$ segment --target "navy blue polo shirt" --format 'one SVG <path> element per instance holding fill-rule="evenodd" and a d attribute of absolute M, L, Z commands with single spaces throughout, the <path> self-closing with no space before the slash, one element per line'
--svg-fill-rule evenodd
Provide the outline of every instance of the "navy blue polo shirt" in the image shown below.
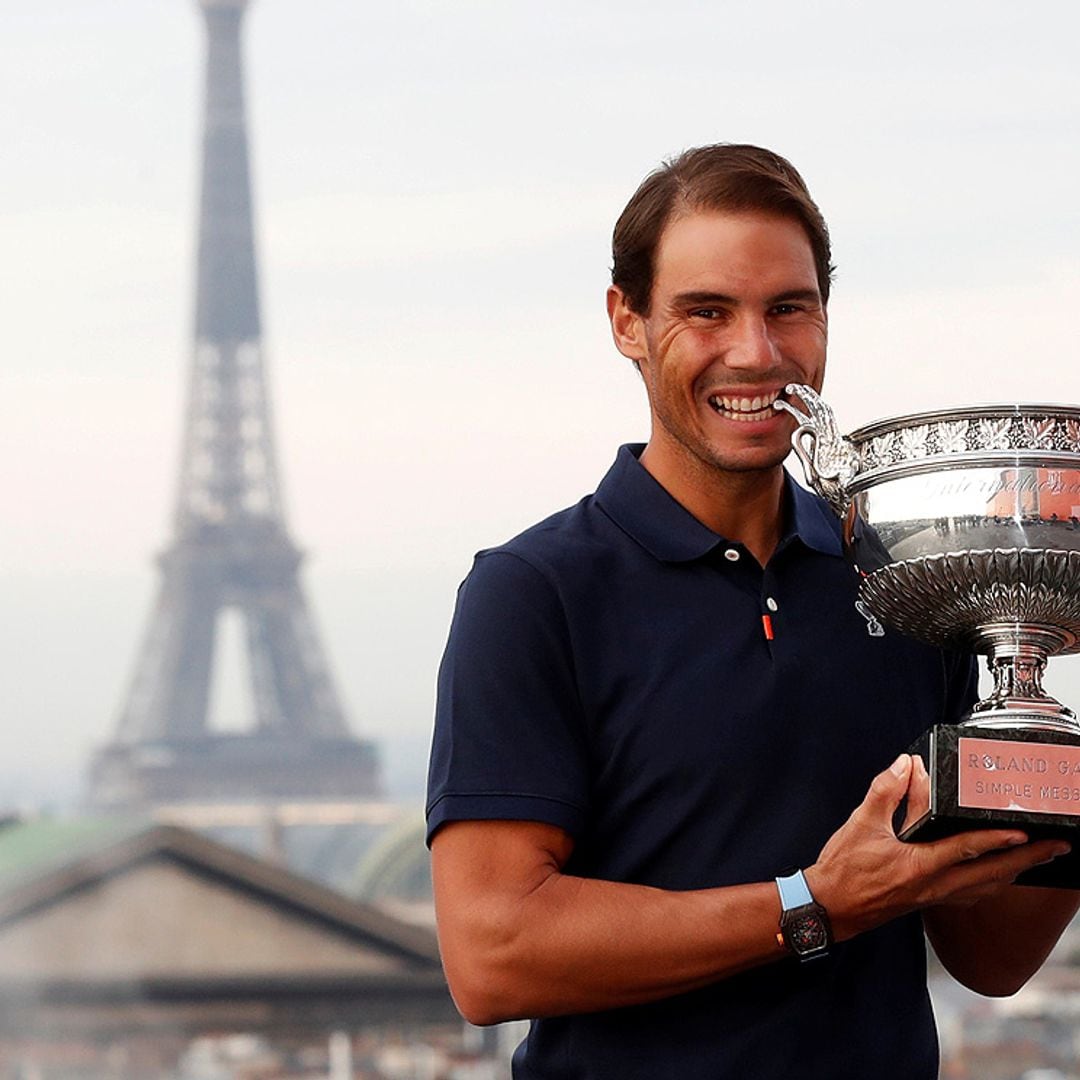
<path fill-rule="evenodd" d="M 813 862 L 827 839 L 862 800 L 871 779 L 933 722 L 956 719 L 974 698 L 972 660 L 925 647 L 890 630 L 877 637 L 856 607 L 857 578 L 842 556 L 839 523 L 823 502 L 787 478 L 783 538 L 764 569 L 743 547 L 712 532 L 671 497 L 638 462 L 640 447 L 623 447 L 596 493 L 497 548 L 481 551 L 462 585 L 441 670 L 428 796 L 429 839 L 448 820 L 530 819 L 562 827 L 575 841 L 565 873 L 682 891 L 761 881 Z M 913 915 L 835 946 L 828 958 L 805 964 L 787 958 L 655 1004 L 537 1021 L 515 1057 L 516 1078 L 826 1078 L 875 1076 L 875 1080 L 937 1077 L 937 1043 L 927 992 L 921 919 Z"/>

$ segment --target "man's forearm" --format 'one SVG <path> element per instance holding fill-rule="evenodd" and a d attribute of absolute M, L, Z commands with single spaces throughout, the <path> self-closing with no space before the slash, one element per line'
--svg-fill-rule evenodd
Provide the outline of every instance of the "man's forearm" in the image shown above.
<path fill-rule="evenodd" d="M 443 960 L 459 1008 L 468 1020 L 485 1025 L 513 1018 L 577 1013 L 640 1004 L 688 991 L 785 955 L 775 938 L 779 917 L 779 900 L 774 883 L 749 884 L 720 889 L 674 892 L 644 886 L 585 879 L 562 874 L 553 863 L 517 880 L 517 885 L 483 890 L 466 909 L 460 905 L 454 874 L 464 860 L 475 861 L 477 855 L 456 850 L 472 844 L 467 824 L 441 832 L 433 849 Z M 493 831 L 489 822 L 484 829 L 487 850 L 479 857 L 504 863 L 503 854 L 492 848 Z M 523 829 L 545 830 L 544 826 L 504 823 L 509 838 Z"/>

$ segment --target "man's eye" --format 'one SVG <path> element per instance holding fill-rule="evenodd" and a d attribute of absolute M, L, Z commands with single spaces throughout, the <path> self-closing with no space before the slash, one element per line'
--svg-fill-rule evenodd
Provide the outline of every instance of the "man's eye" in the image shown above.
<path fill-rule="evenodd" d="M 722 313 L 719 309 L 713 308 L 701 308 L 695 309 L 690 312 L 691 317 L 696 318 L 700 318 L 710 320 L 720 318 Z"/>
<path fill-rule="evenodd" d="M 793 314 L 802 310 L 797 304 L 778 304 L 773 309 L 774 314 L 783 315 Z"/>

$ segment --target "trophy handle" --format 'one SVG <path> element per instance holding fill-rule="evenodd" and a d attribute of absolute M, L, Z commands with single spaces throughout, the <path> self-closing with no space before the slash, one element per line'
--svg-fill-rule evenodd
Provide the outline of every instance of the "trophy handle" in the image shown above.
<path fill-rule="evenodd" d="M 774 402 L 774 409 L 787 412 L 799 422 L 792 435 L 791 444 L 802 464 L 810 486 L 827 501 L 837 516 L 843 518 L 851 501 L 846 489 L 858 472 L 858 455 L 851 441 L 839 433 L 832 410 L 811 387 L 801 384 L 788 384 L 785 389 L 786 394 L 797 396 L 807 408 L 805 413 L 787 401 L 779 399 Z"/>

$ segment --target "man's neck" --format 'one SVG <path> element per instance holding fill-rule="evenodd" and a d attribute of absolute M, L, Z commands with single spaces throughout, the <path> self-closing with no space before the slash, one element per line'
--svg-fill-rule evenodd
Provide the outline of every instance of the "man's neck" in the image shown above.
<path fill-rule="evenodd" d="M 651 455 L 648 445 L 640 458 L 641 463 L 669 494 L 708 528 L 732 541 L 740 543 L 764 566 L 774 552 L 782 534 L 784 478 L 782 466 L 760 471 L 725 471 L 697 462 L 690 468 L 669 468 L 661 455 Z"/>

